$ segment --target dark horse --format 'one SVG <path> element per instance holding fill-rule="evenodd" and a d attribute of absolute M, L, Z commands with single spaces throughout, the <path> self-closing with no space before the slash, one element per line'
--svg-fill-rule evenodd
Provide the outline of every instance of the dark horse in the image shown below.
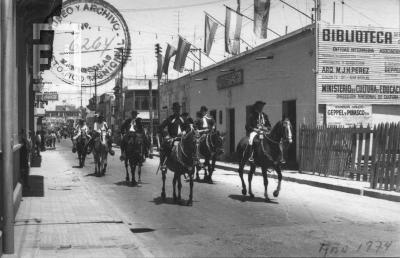
<path fill-rule="evenodd" d="M 98 176 L 104 175 L 106 172 L 107 165 L 108 147 L 106 137 L 106 132 L 102 130 L 102 133 L 95 133 L 94 138 L 95 136 L 94 144 L 93 153 L 95 165 L 95 175 Z"/>
<path fill-rule="evenodd" d="M 126 157 L 124 162 L 126 170 L 126 182 L 130 182 L 129 178 L 128 165 L 130 166 L 132 178 L 132 185 L 136 185 L 141 182 L 141 168 L 143 163 L 145 159 L 144 157 L 145 147 L 144 139 L 145 135 L 140 133 L 128 132 L 128 140 L 126 146 Z M 135 175 L 136 167 L 138 167 L 138 181 L 137 183 L 135 179 Z"/>
<path fill-rule="evenodd" d="M 166 158 L 165 165 L 166 165 L 166 169 L 162 169 L 162 177 L 163 183 L 161 197 L 164 201 L 166 198 L 165 188 L 166 174 L 168 169 L 174 172 L 173 183 L 173 197 L 174 201 L 181 201 L 181 188 L 182 190 L 181 176 L 188 174 L 189 178 L 190 186 L 190 190 L 189 199 L 186 204 L 191 207 L 193 200 L 193 181 L 195 161 L 197 160 L 198 138 L 198 132 L 193 129 L 183 136 L 181 138 L 178 144 L 174 145 L 171 151 Z M 178 183 L 178 197 L 176 194 L 176 183 Z"/>
<path fill-rule="evenodd" d="M 268 185 L 268 179 L 267 174 L 268 168 L 274 168 L 278 175 L 278 183 L 277 188 L 273 193 L 274 197 L 278 197 L 281 186 L 282 175 L 280 163 L 278 162 L 280 157 L 280 141 L 291 143 L 292 141 L 292 131 L 290 121 L 287 119 L 278 122 L 274 127 L 269 135 L 264 132 L 260 132 L 255 138 L 253 143 L 255 151 L 254 152 L 254 163 L 250 163 L 250 171 L 248 175 L 249 191 L 250 197 L 254 197 L 252 190 L 251 183 L 256 167 L 261 167 L 264 183 L 265 190 L 264 191 L 264 196 L 267 201 L 269 200 L 267 189 Z M 243 177 L 243 169 L 251 154 L 250 147 L 248 144 L 248 137 L 244 137 L 240 141 L 237 147 L 237 151 L 239 164 L 239 174 L 242 184 L 242 194 L 246 195 L 247 192 L 245 183 Z"/>
<path fill-rule="evenodd" d="M 212 176 L 214 169 L 215 171 L 215 166 L 216 160 L 219 155 L 223 153 L 223 142 L 224 136 L 220 134 L 218 130 L 211 130 L 211 131 L 201 136 L 199 143 L 199 152 L 201 156 L 205 159 L 203 166 L 204 170 L 204 180 L 212 184 Z M 200 180 L 199 171 L 201 170 L 201 166 L 199 164 L 196 168 L 196 180 Z"/>
<path fill-rule="evenodd" d="M 85 161 L 87 153 L 87 146 L 88 140 L 86 135 L 83 131 L 78 138 L 76 140 L 76 145 L 79 162 L 79 167 L 81 167 L 81 168 L 85 166 Z"/>

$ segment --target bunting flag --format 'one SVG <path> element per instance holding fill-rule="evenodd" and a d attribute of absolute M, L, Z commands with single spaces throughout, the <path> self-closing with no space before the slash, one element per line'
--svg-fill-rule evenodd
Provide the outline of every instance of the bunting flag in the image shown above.
<path fill-rule="evenodd" d="M 160 53 L 157 58 L 157 74 L 158 78 L 162 79 L 160 78 L 162 78 L 163 68 L 163 61 L 164 59 L 162 55 Z"/>
<path fill-rule="evenodd" d="M 179 37 L 179 41 L 174 64 L 174 69 L 179 72 L 183 72 L 183 71 L 185 64 L 186 58 L 190 50 L 191 46 L 192 45 L 180 36 Z"/>
<path fill-rule="evenodd" d="M 163 73 L 168 74 L 170 60 L 175 54 L 176 56 L 176 48 L 172 46 L 169 44 L 167 44 L 167 46 L 166 50 L 163 64 L 162 68 L 162 72 L 165 72 Z"/>
<path fill-rule="evenodd" d="M 227 7 L 226 10 L 225 31 L 225 48 L 226 52 L 231 54 L 236 55 L 240 53 L 240 42 L 242 23 L 242 15 L 239 14 L 233 10 Z"/>
<path fill-rule="evenodd" d="M 205 16 L 205 33 L 204 48 L 204 52 L 205 52 L 207 56 L 209 56 L 213 42 L 215 37 L 216 31 L 218 27 L 218 23 L 211 17 L 207 14 Z"/>
<path fill-rule="evenodd" d="M 265 39 L 267 38 L 267 32 L 269 16 L 270 4 L 270 0 L 254 0 L 254 33 L 259 37 Z"/>

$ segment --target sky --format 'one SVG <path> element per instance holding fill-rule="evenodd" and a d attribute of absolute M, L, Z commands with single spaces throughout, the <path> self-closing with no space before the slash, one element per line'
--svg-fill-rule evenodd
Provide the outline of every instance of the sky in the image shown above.
<path fill-rule="evenodd" d="M 191 43 L 198 48 L 203 48 L 204 28 L 204 11 L 210 14 L 224 24 L 225 19 L 225 5 L 236 9 L 238 0 L 108 0 L 109 3 L 119 10 L 127 23 L 130 33 L 132 54 L 124 70 L 124 77 L 153 77 L 156 72 L 156 62 L 154 44 L 160 43 L 164 53 L 167 43 L 177 46 L 178 38 L 178 33 Z M 333 7 L 335 2 L 336 7 L 335 24 L 396 28 L 400 28 L 400 0 L 344 0 L 344 5 L 338 0 L 321 0 L 321 18 L 323 23 L 333 24 Z M 287 28 L 288 33 L 310 24 L 310 19 L 284 4 L 279 0 L 271 0 L 271 5 L 269 23 L 269 28 L 281 35 L 285 34 Z M 63 103 L 80 106 L 80 87 L 66 84 L 60 80 L 51 72 L 47 71 L 44 75 L 44 80 L 53 83 L 45 87 L 44 91 L 59 91 L 59 101 L 50 103 L 47 109 L 51 110 L 56 105 Z M 210 57 L 202 56 L 202 67 L 210 65 L 229 57 L 224 51 L 224 28 L 219 25 Z M 252 48 L 279 37 L 270 32 L 267 39 L 258 39 L 253 33 L 253 22 L 243 17 L 242 37 Z M 314 0 L 283 0 L 289 4 L 310 15 L 314 6 Z M 241 12 L 253 19 L 253 0 L 241 0 Z M 116 83 L 112 80 L 108 83 L 98 87 L 98 94 L 111 92 Z M 88 105 L 88 99 L 95 93 L 92 88 L 83 89 L 83 106 Z M 169 78 L 176 78 L 185 74 L 174 71 L 171 62 Z M 193 57 L 190 53 L 185 68 L 193 70 Z M 242 43 L 240 50 L 244 51 L 248 46 Z"/>

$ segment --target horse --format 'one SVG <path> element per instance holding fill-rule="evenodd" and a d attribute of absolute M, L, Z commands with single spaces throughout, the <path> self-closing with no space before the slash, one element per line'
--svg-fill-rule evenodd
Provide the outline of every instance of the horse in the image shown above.
<path fill-rule="evenodd" d="M 168 169 L 174 172 L 173 183 L 173 198 L 175 202 L 181 201 L 181 188 L 182 190 L 181 176 L 188 174 L 190 187 L 189 199 L 186 204 L 187 206 L 191 206 L 193 202 L 193 181 L 195 162 L 197 160 L 198 150 L 198 140 L 199 136 L 197 130 L 191 129 L 189 132 L 181 137 L 179 142 L 173 146 L 171 151 L 167 156 L 165 161 L 166 169 L 162 168 L 162 179 L 163 183 L 161 197 L 165 202 L 166 198 L 165 188 L 166 174 Z M 176 183 L 178 183 L 178 197 L 176 194 Z"/>
<path fill-rule="evenodd" d="M 250 163 L 250 171 L 248 174 L 249 194 L 252 199 L 254 196 L 251 185 L 252 180 L 256 167 L 261 167 L 264 183 L 264 196 L 266 201 L 269 201 L 267 189 L 268 185 L 268 180 L 267 173 L 269 168 L 273 168 L 278 174 L 278 184 L 276 189 L 273 193 L 273 197 L 278 197 L 281 187 L 282 174 L 281 171 L 281 165 L 278 160 L 280 157 L 280 146 L 281 142 L 285 142 L 292 143 L 292 130 L 290 121 L 287 119 L 280 121 L 274 126 L 269 135 L 264 132 L 259 132 L 255 138 L 253 143 L 254 151 L 254 162 Z M 242 185 L 242 194 L 246 195 L 247 192 L 245 183 L 243 177 L 243 173 L 244 167 L 251 154 L 251 147 L 248 143 L 248 136 L 242 138 L 237 146 L 237 150 L 239 165 L 239 174 Z"/>
<path fill-rule="evenodd" d="M 101 133 L 97 133 L 97 137 L 95 136 L 93 152 L 94 159 L 95 165 L 95 172 L 96 176 L 100 176 L 105 174 L 106 172 L 107 165 L 108 147 L 106 137 L 107 132 L 105 131 L 101 131 Z"/>
<path fill-rule="evenodd" d="M 88 144 L 87 136 L 85 132 L 82 132 L 78 137 L 76 140 L 76 146 L 79 162 L 79 167 L 81 168 L 85 166 L 85 161 L 87 153 L 87 142 Z"/>
<path fill-rule="evenodd" d="M 145 148 L 144 137 L 147 137 L 143 134 L 139 133 L 128 132 L 128 140 L 126 146 L 126 151 L 125 149 L 126 157 L 124 163 L 125 163 L 126 173 L 126 182 L 129 182 L 129 178 L 128 165 L 130 166 L 132 178 L 132 185 L 136 185 L 141 182 L 141 169 L 142 165 L 145 160 L 144 155 Z M 136 167 L 138 167 L 138 182 L 135 181 L 135 175 Z"/>
<path fill-rule="evenodd" d="M 215 171 L 215 166 L 216 160 L 219 155 L 223 153 L 223 144 L 224 136 L 216 130 L 211 130 L 211 131 L 201 136 L 199 140 L 199 151 L 200 155 L 204 157 L 205 160 L 203 165 L 204 171 L 204 176 L 203 180 L 212 183 L 212 176 L 214 169 Z M 196 180 L 200 180 L 199 171 L 201 170 L 201 166 L 199 164 L 196 168 Z"/>

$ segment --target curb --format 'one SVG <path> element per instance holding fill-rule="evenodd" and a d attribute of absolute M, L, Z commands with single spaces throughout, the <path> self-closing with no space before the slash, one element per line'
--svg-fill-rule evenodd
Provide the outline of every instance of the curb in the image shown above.
<path fill-rule="evenodd" d="M 283 175 L 282 180 L 311 186 L 325 189 L 343 192 L 351 194 L 359 195 L 374 198 L 390 201 L 396 202 L 400 202 L 400 196 L 394 195 L 378 192 L 375 190 L 362 189 L 353 187 L 344 186 L 325 183 L 314 181 L 309 180 L 290 177 Z M 217 164 L 215 166 L 216 168 L 226 170 L 238 172 L 238 168 L 234 168 Z M 277 179 L 277 175 L 273 174 L 267 175 L 272 178 Z M 262 176 L 262 173 L 258 172 L 255 172 L 255 175 Z M 248 174 L 249 170 L 244 168 L 244 173 Z M 154 153 L 152 156 L 159 157 L 159 154 Z"/>

